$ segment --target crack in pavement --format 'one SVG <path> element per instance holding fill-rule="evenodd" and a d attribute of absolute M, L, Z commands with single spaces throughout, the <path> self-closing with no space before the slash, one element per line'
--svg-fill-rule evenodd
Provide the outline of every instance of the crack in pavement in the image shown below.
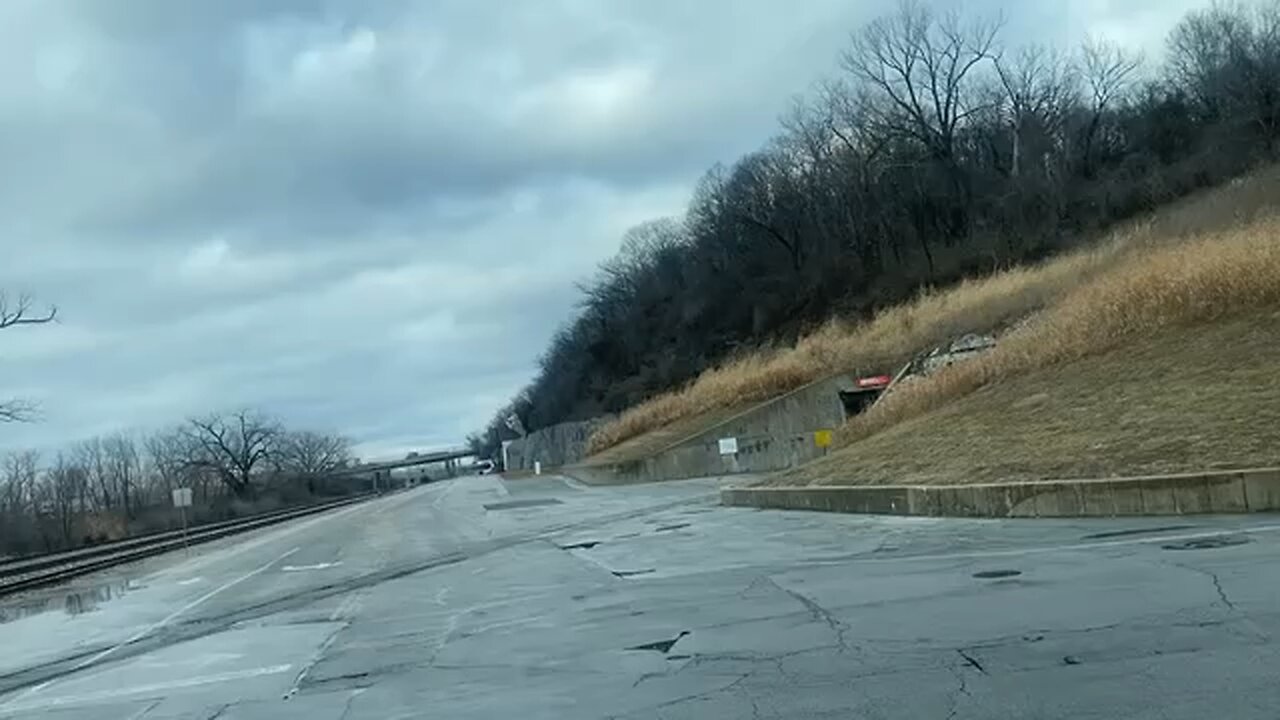
<path fill-rule="evenodd" d="M 1207 571 L 1212 581 L 1218 595 L 1223 604 L 1233 611 L 1237 610 L 1236 605 L 1228 597 L 1221 583 L 1221 581 L 1217 573 Z"/>
<path fill-rule="evenodd" d="M 1214 571 L 1185 564 L 1176 562 L 1170 562 L 1166 561 L 1164 564 L 1171 566 L 1206 577 L 1210 580 L 1219 599 L 1219 603 L 1234 612 L 1238 612 L 1237 606 L 1228 596 L 1218 574 Z"/>
<path fill-rule="evenodd" d="M 963 659 L 967 664 L 975 669 L 980 673 L 984 675 L 988 674 L 983 665 L 976 659 L 967 653 L 961 648 L 955 650 Z"/>
<path fill-rule="evenodd" d="M 841 654 L 850 650 L 846 635 L 850 627 L 835 617 L 831 612 L 810 598 L 800 593 L 781 586 L 771 577 L 763 576 L 773 585 L 802 604 L 810 612 L 812 619 L 824 621 L 836 635 Z"/>
<path fill-rule="evenodd" d="M 232 628 L 237 624 L 282 612 L 301 608 L 320 600 L 388 582 L 419 573 L 472 560 L 503 550 L 543 540 L 562 533 L 614 523 L 665 511 L 671 508 L 700 502 L 719 495 L 707 493 L 580 521 L 556 524 L 484 541 L 460 544 L 453 552 L 340 581 L 313 587 L 218 615 L 180 622 L 132 643 L 120 646 L 110 659 L 87 667 L 76 667 L 76 660 L 97 654 L 102 648 L 87 649 L 59 659 L 0 676 L 0 692 L 0 697 L 73 675 L 84 670 L 98 669 L 176 644 L 207 637 Z"/>
<path fill-rule="evenodd" d="M 349 695 L 344 705 L 343 710 L 338 720 L 346 720 L 351 711 L 353 703 L 356 697 L 365 692 L 365 688 L 355 688 Z"/>
<path fill-rule="evenodd" d="M 950 695 L 949 703 L 950 705 L 946 720 L 953 720 L 959 712 L 960 702 L 961 697 L 972 697 L 968 687 L 968 683 L 964 673 L 963 668 L 954 668 L 953 666 L 952 671 L 958 682 L 958 686 L 955 692 Z"/>
<path fill-rule="evenodd" d="M 671 707 L 680 704 L 710 697 L 719 694 L 727 692 L 731 692 L 756 673 L 755 670 L 742 674 L 730 683 L 724 686 L 710 690 L 684 696 L 667 701 L 651 707 L 651 710 L 656 711 L 666 707 Z"/>
<path fill-rule="evenodd" d="M 339 635 L 351 626 L 352 621 L 348 620 L 330 634 L 323 642 L 297 674 L 291 687 L 284 695 L 282 699 L 287 700 L 296 695 L 302 687 L 311 671 L 323 658 L 326 651 L 335 642 Z"/>

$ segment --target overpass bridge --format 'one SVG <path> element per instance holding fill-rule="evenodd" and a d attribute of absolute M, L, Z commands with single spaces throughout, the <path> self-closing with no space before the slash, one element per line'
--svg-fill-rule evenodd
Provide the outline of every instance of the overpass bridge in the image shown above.
<path fill-rule="evenodd" d="M 414 452 L 401 459 L 364 463 L 332 471 L 327 476 L 331 478 L 343 478 L 366 477 L 371 478 L 375 489 L 391 487 L 391 474 L 393 470 L 443 463 L 446 474 L 451 477 L 455 475 L 458 469 L 458 461 L 464 458 L 474 456 L 473 450 L 466 447 L 454 447 L 426 452 Z"/>

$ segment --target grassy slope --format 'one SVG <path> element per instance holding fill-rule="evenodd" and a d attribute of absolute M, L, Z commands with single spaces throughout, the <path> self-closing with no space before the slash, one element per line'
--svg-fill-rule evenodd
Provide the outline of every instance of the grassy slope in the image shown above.
<path fill-rule="evenodd" d="M 989 386 L 927 414 L 904 421 L 812 463 L 766 481 L 773 485 L 938 484 L 1007 480 L 1136 475 L 1220 468 L 1280 466 L 1280 312 L 1270 308 L 1213 325 L 1170 329 L 1099 355 L 1053 366 Z"/>
<path fill-rule="evenodd" d="M 656 397 L 630 409 L 594 434 L 589 445 L 594 454 L 627 444 L 621 455 L 634 456 L 636 451 L 663 443 L 645 438 L 650 434 L 668 437 L 673 424 L 692 433 L 726 409 L 766 400 L 837 372 L 864 373 L 892 371 L 911 356 L 965 332 L 993 332 L 1055 303 L 1128 257 L 1148 251 L 1151 247 L 1177 243 L 1191 235 L 1217 230 L 1250 220 L 1272 208 L 1280 194 L 1280 168 L 1276 167 L 1172 204 L 1156 215 L 1120 229 L 1094 247 L 1062 256 L 1040 265 L 1015 269 L 966 282 L 945 290 L 925 293 L 914 301 L 888 309 L 869 322 L 852 324 L 836 320 L 800 341 L 794 348 L 761 351 L 708 371 L 688 386 Z"/>
<path fill-rule="evenodd" d="M 701 413 L 679 418 L 669 424 L 626 440 L 586 459 L 584 464 L 599 465 L 630 462 L 654 455 L 669 446 L 712 427 L 730 418 L 751 406 L 750 404 L 725 407 L 716 407 Z"/>

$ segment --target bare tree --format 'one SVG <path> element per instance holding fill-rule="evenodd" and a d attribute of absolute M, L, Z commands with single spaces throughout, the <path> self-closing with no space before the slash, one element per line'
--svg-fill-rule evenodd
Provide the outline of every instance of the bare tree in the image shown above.
<path fill-rule="evenodd" d="M 155 480 L 164 498 L 168 496 L 174 488 L 181 486 L 187 459 L 182 435 L 174 430 L 167 432 L 158 432 L 148 435 L 143 442 L 149 465 L 155 473 Z"/>
<path fill-rule="evenodd" d="M 297 431 L 285 433 L 280 437 L 277 461 L 281 470 L 288 474 L 308 478 L 319 476 L 345 466 L 352 461 L 351 442 L 347 437 L 310 431 Z"/>
<path fill-rule="evenodd" d="M 239 498 L 252 496 L 254 479 L 269 458 L 276 450 L 282 431 L 278 423 L 258 412 L 249 410 L 239 410 L 225 414 L 212 414 L 199 418 L 189 419 L 179 430 L 185 444 L 186 462 L 189 468 L 206 470 L 216 474 L 225 486 Z"/>
<path fill-rule="evenodd" d="M 842 66 L 882 101 L 870 107 L 874 114 L 874 121 L 886 131 L 916 139 L 933 157 L 950 162 L 954 161 L 957 132 L 970 116 L 979 110 L 973 74 L 980 66 L 998 55 L 996 44 L 1001 21 L 985 21 L 964 25 L 957 13 L 948 13 L 939 19 L 924 5 L 916 0 L 903 0 L 895 14 L 874 21 L 853 37 L 852 47 L 841 56 Z"/>
<path fill-rule="evenodd" d="M 27 553 L 35 550 L 38 536 L 35 520 L 35 507 L 39 466 L 39 456 L 37 452 L 28 450 L 7 454 L 0 469 L 0 555 L 6 552 Z"/>
<path fill-rule="evenodd" d="M 1090 116 L 1083 134 L 1081 154 L 1083 173 L 1086 177 L 1092 176 L 1096 164 L 1097 146 L 1104 119 L 1108 111 L 1123 98 L 1136 79 L 1136 72 L 1142 61 L 1141 55 L 1129 53 L 1113 42 L 1090 36 L 1081 46 L 1083 80 L 1088 90 L 1090 102 Z"/>
<path fill-rule="evenodd" d="M 117 505 L 119 501 L 116 485 L 108 467 L 103 441 L 100 437 L 94 437 L 74 444 L 70 452 L 71 460 L 83 469 L 86 475 L 86 493 L 92 496 L 92 503 L 98 510 L 109 510 Z"/>
<path fill-rule="evenodd" d="M 1215 120 L 1233 114 L 1258 131 L 1270 149 L 1280 131 L 1280 3 L 1273 1 L 1252 6 L 1236 3 L 1216 4 L 1210 8 L 1190 12 L 1175 28 L 1169 38 L 1169 69 L 1174 83 L 1196 100 L 1202 112 Z"/>
<path fill-rule="evenodd" d="M 39 512 L 50 520 L 57 533 L 57 543 L 63 547 L 71 546 L 75 540 L 76 519 L 83 514 L 85 509 L 80 503 L 85 494 L 84 487 L 87 481 L 84 469 L 61 452 L 56 455 L 53 465 L 44 473 L 42 481 L 39 485 Z"/>
<path fill-rule="evenodd" d="M 141 477 L 141 460 L 137 445 L 133 437 L 125 433 L 117 433 L 104 438 L 101 442 L 102 455 L 107 476 L 126 518 L 131 517 L 135 501 L 134 496 Z"/>
<path fill-rule="evenodd" d="M 57 308 L 52 306 L 41 312 L 34 312 L 34 298 L 24 294 L 12 301 L 8 295 L 0 290 L 0 329 L 29 325 L 44 324 L 54 321 L 57 315 Z M 0 422 L 24 422 L 33 419 L 38 408 L 33 402 L 21 399 L 0 401 Z"/>
<path fill-rule="evenodd" d="M 1009 125 L 1011 153 L 1009 174 L 1015 178 L 1021 175 L 1025 166 L 1030 165 L 1028 155 L 1035 155 L 1036 164 L 1043 166 L 1045 157 L 1061 142 L 1063 129 L 1068 115 L 1075 103 L 1078 91 L 1078 72 L 1063 53 L 1044 46 L 1033 45 L 1022 48 L 1010 61 L 998 57 L 994 63 L 1004 97 L 1004 121 Z"/>

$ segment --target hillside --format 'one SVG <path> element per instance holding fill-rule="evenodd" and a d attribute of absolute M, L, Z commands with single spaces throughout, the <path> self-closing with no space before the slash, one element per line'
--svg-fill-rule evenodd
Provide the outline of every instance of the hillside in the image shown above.
<path fill-rule="evenodd" d="M 939 484 L 1021 479 L 1110 476 L 1280 465 L 1280 270 L 1280 216 L 1272 215 L 1245 221 L 1223 231 L 1200 234 L 1178 243 L 1139 246 L 1044 309 L 1033 321 L 1002 339 L 995 349 L 975 359 L 949 367 L 891 393 L 869 411 L 850 420 L 838 435 L 839 449 L 831 455 L 767 481 L 772 484 L 824 485 L 929 483 Z"/>
<path fill-rule="evenodd" d="M 1264 309 L 1220 323 L 1169 330 L 1096 356 L 1054 366 L 987 386 L 973 394 L 849 444 L 829 456 L 765 481 L 771 485 L 937 484 L 1146 475 L 1220 469 L 1280 466 L 1280 315 L 1280 309 Z"/>
<path fill-rule="evenodd" d="M 620 251 L 581 283 L 581 302 L 541 355 L 535 377 L 470 440 L 480 456 L 497 457 L 513 414 L 528 431 L 605 415 L 620 415 L 596 434 L 592 446 L 598 452 L 693 416 L 771 397 L 835 371 L 885 371 L 921 349 L 966 331 L 1003 330 L 1109 266 L 1140 242 L 1166 242 L 1199 224 L 1209 225 L 1242 205 L 1197 208 L 1195 218 L 1133 222 L 1204 189 L 1227 183 L 1278 156 L 1280 118 L 1273 88 L 1280 86 L 1280 44 L 1271 7 L 1234 4 L 1189 11 L 1173 26 L 1161 65 L 1145 68 L 1130 49 L 1095 38 L 1060 52 L 1019 45 L 989 19 L 932 13 L 925 4 L 902 3 L 896 11 L 857 29 L 821 80 L 782 114 L 779 130 L 754 151 L 705 172 L 682 215 L 643 222 L 621 236 Z M 904 97 L 902 87 L 935 87 L 941 91 Z M 952 53 L 963 47 L 967 60 L 957 67 Z"/>
<path fill-rule="evenodd" d="M 1094 246 L 1041 263 L 968 280 L 948 289 L 925 293 L 910 302 L 887 309 L 865 324 L 833 321 L 786 350 L 769 349 L 706 372 L 687 388 L 657 397 L 626 412 L 597 432 L 591 441 L 597 452 L 673 425 L 685 426 L 710 411 L 775 396 L 835 372 L 872 373 L 891 371 L 913 356 L 966 332 L 998 332 L 1057 305 L 1101 277 L 1112 277 L 1117 266 L 1141 267 L 1159 251 L 1187 244 L 1217 245 L 1222 237 L 1205 235 L 1237 227 L 1234 238 L 1261 237 L 1252 247 L 1266 247 L 1266 218 L 1280 196 L 1280 167 L 1273 166 L 1210 191 L 1198 193 L 1172 204 L 1157 213 L 1121 227 Z M 1195 249 L 1189 263 L 1205 251 Z M 1171 255 L 1170 263 L 1185 256 Z"/>

